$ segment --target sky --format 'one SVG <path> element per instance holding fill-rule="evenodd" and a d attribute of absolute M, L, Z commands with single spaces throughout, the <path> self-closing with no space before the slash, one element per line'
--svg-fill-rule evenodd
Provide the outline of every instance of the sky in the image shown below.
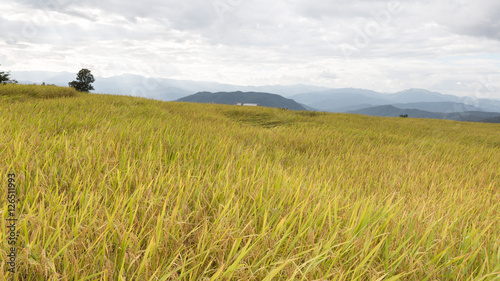
<path fill-rule="evenodd" d="M 107 77 L 127 73 L 151 77 L 217 82 L 238 85 L 288 85 L 301 84 L 340 88 L 348 87 L 369 89 L 384 92 L 395 92 L 410 88 L 422 88 L 447 94 L 500 99 L 500 0 L 415 0 L 409 1 L 357 0 L 140 0 L 0 0 L 0 71 L 67 71 L 76 73 L 82 68 L 89 68 L 95 76 Z"/>

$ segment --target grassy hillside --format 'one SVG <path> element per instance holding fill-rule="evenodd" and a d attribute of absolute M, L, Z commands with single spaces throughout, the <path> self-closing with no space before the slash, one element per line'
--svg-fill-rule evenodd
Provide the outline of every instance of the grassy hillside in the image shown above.
<path fill-rule="evenodd" d="M 1 198 L 7 198 L 7 173 L 16 173 L 18 200 L 18 280 L 493 280 L 499 279 L 500 271 L 500 125 L 449 121 L 370 117 L 354 115 L 288 111 L 277 109 L 152 101 L 139 98 L 76 93 L 70 97 L 45 99 L 29 98 L 19 100 L 10 98 L 27 89 L 19 86 L 15 93 L 2 94 L 0 106 L 0 160 Z M 0 279 L 7 278 L 7 230 L 4 222 L 0 226 Z M 1 206 L 3 222 L 8 216 L 6 203 Z"/>
<path fill-rule="evenodd" d="M 0 98 L 2 102 L 9 101 L 20 101 L 30 99 L 48 99 L 55 98 L 74 97 L 78 96 L 78 92 L 74 88 L 64 87 L 60 87 L 52 85 L 31 85 L 11 84 L 1 85 L 0 83 Z"/>

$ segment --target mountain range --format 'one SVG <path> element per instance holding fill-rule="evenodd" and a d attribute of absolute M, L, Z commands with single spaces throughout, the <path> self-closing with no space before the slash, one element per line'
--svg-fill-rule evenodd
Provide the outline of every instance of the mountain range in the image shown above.
<path fill-rule="evenodd" d="M 266 107 L 284 108 L 292 110 L 307 110 L 303 106 L 291 99 L 287 99 L 279 95 L 259 92 L 244 92 L 239 91 L 235 92 L 219 92 L 215 93 L 207 92 L 201 92 L 176 100 L 183 102 L 210 103 L 234 105 L 236 103 L 251 103 Z"/>
<path fill-rule="evenodd" d="M 349 88 L 334 89 L 323 87 L 304 85 L 285 86 L 281 85 L 253 86 L 242 86 L 210 82 L 171 79 L 163 78 L 150 78 L 138 75 L 127 74 L 117 76 L 107 77 L 95 77 L 94 92 L 106 94 L 115 94 L 137 96 L 166 101 L 186 101 L 193 98 L 199 102 L 211 102 L 231 104 L 238 102 L 255 102 L 264 106 L 283 107 L 293 108 L 297 110 L 310 110 L 332 112 L 342 112 L 381 116 L 397 116 L 407 113 L 409 117 L 446 119 L 472 121 L 493 122 L 499 122 L 500 100 L 469 97 L 461 97 L 434 92 L 423 89 L 410 89 L 394 93 L 382 93 L 375 91 L 363 89 Z M 10 76 L 22 83 L 45 83 L 65 86 L 76 78 L 76 74 L 65 72 L 51 72 L 39 71 L 17 72 L 13 71 Z M 267 94 L 267 99 L 260 95 L 258 102 L 248 96 L 242 96 L 243 92 L 256 94 Z M 216 101 L 207 99 L 208 93 L 215 94 Z M 292 105 L 291 100 L 298 103 Z M 276 95 L 282 96 L 280 100 Z"/>
<path fill-rule="evenodd" d="M 162 78 L 148 77 L 132 74 L 123 74 L 118 76 L 106 77 L 95 76 L 95 81 L 93 84 L 96 93 L 138 96 L 166 101 L 173 101 L 186 96 L 205 91 L 216 92 L 234 92 L 238 91 L 251 92 L 264 92 L 278 94 L 287 97 L 297 94 L 308 92 L 314 92 L 327 90 L 329 88 L 316 86 L 302 85 L 295 85 L 289 86 L 277 85 L 255 86 L 244 86 L 225 84 L 213 82 L 184 80 Z M 11 77 L 22 83 L 42 83 L 59 85 L 60 86 L 67 86 L 69 82 L 75 80 L 77 73 L 61 72 L 31 71 L 11 71 Z"/>
<path fill-rule="evenodd" d="M 475 110 L 480 111 L 485 111 L 500 112 L 500 100 L 486 99 L 478 99 L 470 97 L 461 97 L 433 92 L 423 89 L 410 89 L 391 94 L 385 94 L 369 90 L 348 88 L 346 89 L 334 89 L 318 92 L 304 93 L 291 96 L 291 98 L 310 107 L 323 111 L 334 112 L 348 112 L 383 105 L 392 105 L 404 109 L 411 108 L 434 112 L 459 112 Z"/>

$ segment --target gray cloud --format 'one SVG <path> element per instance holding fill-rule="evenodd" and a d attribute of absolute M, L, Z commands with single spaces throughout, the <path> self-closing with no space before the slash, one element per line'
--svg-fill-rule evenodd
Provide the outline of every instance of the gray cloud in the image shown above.
<path fill-rule="evenodd" d="M 152 75 L 240 84 L 310 83 L 332 87 L 363 87 L 386 91 L 399 90 L 411 87 L 446 89 L 447 84 L 451 92 L 465 94 L 470 92 L 470 85 L 500 71 L 500 64 L 496 50 L 500 50 L 500 2 L 493 0 L 437 0 L 433 1 L 343 0 L 332 1 L 320 0 L 196 0 L 174 1 L 149 0 L 139 1 L 107 0 L 21 0 L 3 5 L 4 12 L 0 16 L 0 42 L 2 65 L 21 70 L 39 69 L 72 71 L 81 64 L 90 64 L 104 76 L 127 72 L 143 74 L 132 65 L 146 65 Z M 470 61 L 474 62 L 474 71 L 470 71 Z"/>

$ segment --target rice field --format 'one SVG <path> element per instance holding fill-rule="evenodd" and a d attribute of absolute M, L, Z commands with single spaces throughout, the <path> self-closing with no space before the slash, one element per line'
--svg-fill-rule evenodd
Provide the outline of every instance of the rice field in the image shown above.
<path fill-rule="evenodd" d="M 500 125 L 424 119 L 372 117 L 357 115 L 291 111 L 271 108 L 165 102 L 133 97 L 77 93 L 68 88 L 44 86 L 0 85 L 0 190 L 2 223 L 0 227 L 0 279 L 37 280 L 500 280 Z M 8 272 L 7 186 L 9 173 L 15 173 L 18 203 L 16 212 L 18 229 L 16 274 Z"/>

